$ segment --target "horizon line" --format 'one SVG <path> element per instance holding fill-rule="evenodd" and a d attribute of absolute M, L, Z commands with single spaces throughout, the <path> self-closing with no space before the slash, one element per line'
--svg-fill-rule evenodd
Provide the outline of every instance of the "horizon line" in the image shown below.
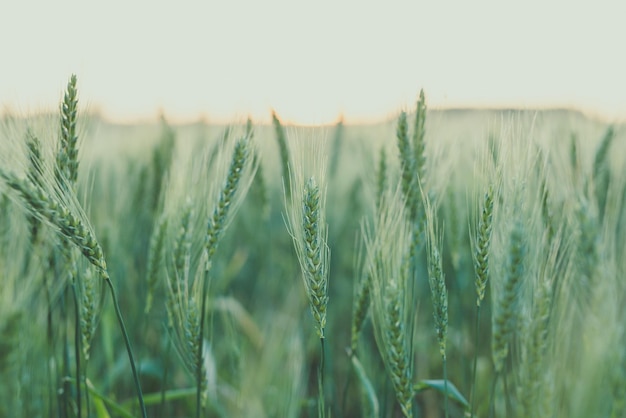
<path fill-rule="evenodd" d="M 164 120 L 167 124 L 175 126 L 183 126 L 201 123 L 208 125 L 236 125 L 250 119 L 257 125 L 271 125 L 274 108 L 268 108 L 266 117 L 252 117 L 251 112 L 246 116 L 235 116 L 227 117 L 213 116 L 204 111 L 192 116 L 175 116 L 163 110 L 149 116 L 141 116 L 126 118 L 115 117 L 97 107 L 88 108 L 78 112 L 83 117 L 98 119 L 105 123 L 122 126 L 159 124 Z M 585 109 L 575 106 L 554 106 L 546 105 L 542 106 L 486 105 L 467 106 L 461 105 L 428 106 L 426 111 L 433 112 L 556 112 L 565 112 L 579 115 L 593 121 L 610 124 L 626 124 L 626 114 L 615 117 L 610 117 L 604 112 L 592 109 Z M 402 108 L 400 108 L 394 112 L 388 112 L 384 115 L 369 117 L 346 117 L 344 112 L 340 112 L 330 120 L 317 123 L 303 123 L 293 119 L 284 117 L 277 111 L 276 114 L 283 125 L 294 126 L 330 126 L 341 122 L 345 125 L 372 125 L 388 123 L 396 119 Z M 14 118 L 22 120 L 34 117 L 55 117 L 57 112 L 50 109 L 42 109 L 23 112 L 16 112 L 9 106 L 2 106 L 0 110 L 0 119 Z M 410 109 L 409 114 L 415 111 Z"/>

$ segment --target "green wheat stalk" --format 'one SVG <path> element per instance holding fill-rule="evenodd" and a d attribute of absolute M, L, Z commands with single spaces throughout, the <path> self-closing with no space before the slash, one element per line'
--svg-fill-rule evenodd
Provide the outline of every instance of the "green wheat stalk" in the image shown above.
<path fill-rule="evenodd" d="M 491 184 L 484 196 L 483 202 L 481 206 L 476 237 L 473 241 L 474 251 L 473 250 L 475 278 L 476 300 L 476 315 L 474 336 L 475 340 L 474 345 L 475 349 L 472 373 L 471 408 L 471 417 L 473 418 L 475 409 L 475 396 L 479 335 L 481 304 L 485 296 L 486 287 L 489 277 L 489 258 L 493 220 L 494 204 L 494 189 Z"/>
<path fill-rule="evenodd" d="M 525 228 L 521 221 L 515 220 L 511 229 L 509 241 L 509 249 L 504 286 L 495 306 L 492 322 L 492 357 L 495 374 L 492 387 L 491 402 L 493 407 L 495 386 L 499 376 L 503 375 L 506 387 L 506 375 L 504 375 L 504 363 L 508 356 L 510 347 L 517 323 L 518 314 L 517 310 L 521 284 L 524 273 L 524 265 L 527 251 L 524 234 Z"/>
<path fill-rule="evenodd" d="M 445 416 L 449 418 L 447 364 L 446 347 L 448 324 L 448 297 L 443 270 L 443 262 L 442 258 L 443 250 L 443 234 L 439 229 L 437 221 L 436 209 L 433 207 L 428 198 L 424 197 L 428 232 L 427 236 L 428 256 L 428 268 L 429 284 L 431 292 L 431 298 L 433 305 L 433 313 L 436 335 L 439 346 L 439 352 L 443 363 L 444 385 L 444 396 Z"/>
<path fill-rule="evenodd" d="M 413 366 L 409 349 L 413 325 L 412 313 L 413 307 L 411 287 L 409 283 L 411 228 L 407 221 L 404 203 L 398 192 L 392 194 L 388 192 L 384 197 L 380 212 L 377 216 L 373 228 L 363 227 L 363 235 L 367 252 L 367 273 L 371 279 L 371 296 L 374 328 L 377 345 L 388 375 L 392 383 L 397 400 L 405 417 L 413 417 L 412 401 L 413 395 Z"/>
<path fill-rule="evenodd" d="M 326 166 L 327 158 L 325 137 L 307 137 L 294 140 L 295 150 L 294 166 L 290 166 L 290 181 L 291 191 L 284 193 L 286 212 L 286 225 L 294 246 L 311 312 L 314 320 L 316 333 L 320 341 L 321 358 L 318 370 L 318 414 L 323 417 L 325 413 L 324 380 L 325 349 L 324 345 L 328 294 L 330 259 L 330 250 L 328 244 L 328 225 L 326 221 Z"/>
<path fill-rule="evenodd" d="M 202 282 L 200 294 L 201 294 L 200 327 L 197 339 L 198 353 L 196 366 L 198 383 L 203 382 L 204 352 L 204 327 L 207 308 L 209 281 L 209 275 L 214 255 L 221 237 L 228 226 L 250 186 L 256 172 L 255 161 L 251 158 L 252 148 L 250 135 L 251 129 L 248 134 L 236 142 L 225 182 L 219 193 L 216 205 L 207 223 L 207 230 L 204 247 L 206 256 L 204 278 Z M 199 383 L 196 401 L 197 416 L 200 417 L 202 385 Z"/>
<path fill-rule="evenodd" d="M 502 292 L 497 304 L 493 321 L 492 349 L 494 368 L 497 373 L 501 373 L 509 350 L 509 345 L 515 328 L 517 315 L 515 309 L 517 299 L 524 270 L 524 261 L 526 253 L 526 249 L 524 241 L 524 226 L 517 220 L 514 224 L 510 234 L 509 255 L 507 271 Z"/>

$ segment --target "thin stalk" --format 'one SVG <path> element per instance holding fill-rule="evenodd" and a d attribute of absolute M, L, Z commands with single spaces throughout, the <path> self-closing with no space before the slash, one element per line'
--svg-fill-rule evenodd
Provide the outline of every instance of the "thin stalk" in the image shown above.
<path fill-rule="evenodd" d="M 321 356 L 320 363 L 318 371 L 318 389 L 319 393 L 318 406 L 318 414 L 319 418 L 325 418 L 325 408 L 324 377 L 325 355 L 324 338 L 320 338 L 321 348 Z"/>
<path fill-rule="evenodd" d="M 63 361 L 63 372 L 62 383 L 63 387 L 61 397 L 62 395 L 62 400 L 61 417 L 69 417 L 69 395 L 71 387 L 71 382 L 67 379 L 70 374 L 69 365 L 70 361 L 69 358 L 68 339 L 66 325 L 67 318 L 66 295 L 67 289 L 65 285 L 61 297 L 61 322 L 63 325 L 63 345 L 62 349 Z"/>
<path fill-rule="evenodd" d="M 477 229 L 476 237 L 474 240 L 474 268 L 476 276 L 475 283 L 477 293 L 476 306 L 477 306 L 475 324 L 474 354 L 472 374 L 472 384 L 470 397 L 471 409 L 471 413 L 470 418 L 474 417 L 476 405 L 476 386 L 480 323 L 481 309 L 481 303 L 485 295 L 486 287 L 489 276 L 489 249 L 491 240 L 494 206 L 494 186 L 490 185 L 485 194 Z"/>
<path fill-rule="evenodd" d="M 89 391 L 87 387 L 87 372 L 88 360 L 85 360 L 85 363 L 83 368 L 84 370 L 84 378 L 82 379 L 82 383 L 84 383 L 85 387 L 85 391 L 84 395 L 85 401 L 85 407 L 87 415 L 88 418 L 92 417 L 91 416 L 90 405 L 90 400 Z"/>
<path fill-rule="evenodd" d="M 49 404 L 48 411 L 52 412 L 55 403 L 53 386 L 52 381 L 53 381 L 52 376 L 53 373 L 51 360 L 54 355 L 54 342 L 52 337 L 53 329 L 52 306 L 49 283 L 47 278 L 48 276 L 46 272 L 43 273 L 43 283 L 45 294 L 47 311 L 46 318 L 47 356 L 47 365 L 46 370 L 48 386 L 53 391 L 48 393 L 48 400 Z"/>
<path fill-rule="evenodd" d="M 118 302 L 118 299 L 112 282 L 106 273 L 104 279 L 105 280 L 110 289 L 115 311 L 127 351 L 133 375 L 134 382 L 136 387 L 137 395 L 142 415 L 143 418 L 147 418 L 147 415 L 141 388 L 132 350 L 129 339 Z"/>
<path fill-rule="evenodd" d="M 202 374 L 203 344 L 204 326 L 205 322 L 206 306 L 208 295 L 208 282 L 209 280 L 210 264 L 205 269 L 202 285 L 202 297 L 201 308 L 200 325 L 198 347 L 199 345 L 199 356 L 196 373 L 197 386 L 196 399 L 196 417 L 200 418 L 201 406 L 202 381 L 203 377 Z"/>
<path fill-rule="evenodd" d="M 80 341 L 81 337 L 80 328 L 80 312 L 78 302 L 78 295 L 77 297 L 75 282 L 71 286 L 74 304 L 75 314 L 75 335 L 74 348 L 75 352 L 76 382 L 76 391 L 77 417 L 82 418 L 81 393 L 81 378 L 80 349 Z"/>
<path fill-rule="evenodd" d="M 472 385 L 470 395 L 471 413 L 470 418 L 474 418 L 475 408 L 475 397 L 476 395 L 475 390 L 476 386 L 477 364 L 478 353 L 479 335 L 479 327 L 481 310 L 480 309 L 480 305 L 477 305 L 476 317 L 475 324 L 475 334 L 474 347 L 475 351 L 474 355 L 472 373 Z"/>
<path fill-rule="evenodd" d="M 146 342 L 149 331 L 149 313 L 146 311 L 143 317 L 143 336 L 142 340 Z M 138 374 L 140 378 L 141 378 L 143 371 L 141 361 L 138 367 Z M 143 354 L 145 355 L 150 355 L 149 350 L 145 350 L 148 351 Z"/>
<path fill-rule="evenodd" d="M 445 395 L 444 402 L 445 418 L 449 418 L 449 406 L 448 385 L 447 364 L 447 359 L 445 356 L 443 359 L 443 365 L 444 385 L 444 389 Z"/>

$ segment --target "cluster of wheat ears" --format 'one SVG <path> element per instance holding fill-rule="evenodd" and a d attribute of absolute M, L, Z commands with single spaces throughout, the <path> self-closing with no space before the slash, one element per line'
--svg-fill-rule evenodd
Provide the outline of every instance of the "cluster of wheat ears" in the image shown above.
<path fill-rule="evenodd" d="M 114 143 L 98 144 L 98 130 L 118 135 L 115 127 L 79 115 L 77 79 L 71 76 L 57 116 L 4 117 L 0 145 L 0 416 L 110 417 L 182 416 L 561 417 L 626 417 L 626 186 L 626 140 L 624 129 L 586 120 L 582 122 L 529 112 L 495 113 L 486 125 L 455 133 L 446 126 L 445 114 L 428 112 L 422 91 L 415 109 L 386 124 L 308 128 L 284 126 L 274 112 L 272 125 L 175 128 L 163 123 L 153 139 L 128 138 L 106 153 L 88 152 Z"/>

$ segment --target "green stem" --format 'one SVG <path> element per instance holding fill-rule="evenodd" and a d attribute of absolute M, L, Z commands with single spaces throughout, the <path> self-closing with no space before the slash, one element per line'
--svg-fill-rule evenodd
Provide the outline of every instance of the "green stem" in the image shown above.
<path fill-rule="evenodd" d="M 46 350 L 48 362 L 47 363 L 46 371 L 48 386 L 50 390 L 48 394 L 48 403 L 49 401 L 48 411 L 52 413 L 55 403 L 54 388 L 52 374 L 53 376 L 53 368 L 51 360 L 54 355 L 54 342 L 52 337 L 53 323 L 52 303 L 49 284 L 47 279 L 48 275 L 45 271 L 43 277 L 43 282 L 45 294 L 47 310 L 46 319 L 46 332 L 47 346 Z"/>
<path fill-rule="evenodd" d="M 82 380 L 85 386 L 85 395 L 84 393 L 86 409 L 87 417 L 89 418 L 91 417 L 91 413 L 90 400 L 89 391 L 87 387 L 87 372 L 88 360 L 85 360 L 85 363 L 83 368 L 84 370 L 84 377 Z"/>
<path fill-rule="evenodd" d="M 149 330 L 149 315 L 147 311 L 143 316 L 143 322 L 144 322 L 142 327 L 143 333 L 142 341 L 146 341 L 148 336 Z M 140 362 L 138 366 L 138 375 L 141 380 L 143 370 L 142 369 L 142 363 Z M 150 355 L 149 350 L 143 354 L 148 356 Z M 162 409 L 161 412 L 162 414 Z"/>
<path fill-rule="evenodd" d="M 324 381 L 324 377 L 325 355 L 324 338 L 320 338 L 321 348 L 321 355 L 320 364 L 318 372 L 318 388 L 319 392 L 318 407 L 318 417 L 321 418 L 325 417 L 325 404 Z"/>
<path fill-rule="evenodd" d="M 113 284 L 108 275 L 105 275 L 105 280 L 110 289 L 115 311 L 124 340 L 128 355 L 132 371 L 138 399 L 142 415 L 143 418 L 147 418 L 147 415 L 141 388 L 130 342 L 119 306 L 117 296 Z"/>
<path fill-rule="evenodd" d="M 71 388 L 71 384 L 68 378 L 70 374 L 70 369 L 69 362 L 70 364 L 69 354 L 67 328 L 66 330 L 67 313 L 66 300 L 67 286 L 64 287 L 61 298 L 61 322 L 63 325 L 63 345 L 62 349 L 63 357 L 63 372 L 62 383 L 63 387 L 61 397 L 62 395 L 62 400 L 61 417 L 69 417 L 69 396 Z"/>
<path fill-rule="evenodd" d="M 205 270 L 202 286 L 202 299 L 201 308 L 200 325 L 198 347 L 199 345 L 199 353 L 196 366 L 197 367 L 196 374 L 197 385 L 196 402 L 196 417 L 200 418 L 201 406 L 202 378 L 203 379 L 202 373 L 203 369 L 203 340 L 205 319 L 207 298 L 208 298 L 208 285 L 210 266 L 209 264 Z"/>
<path fill-rule="evenodd" d="M 471 413 L 470 418 L 474 418 L 475 408 L 476 385 L 477 367 L 478 350 L 479 338 L 479 331 L 480 315 L 481 311 L 479 305 L 477 305 L 477 312 L 475 324 L 474 354 L 472 374 L 472 383 L 470 395 Z"/>
<path fill-rule="evenodd" d="M 80 340 L 81 336 L 80 327 L 80 313 L 78 301 L 78 297 L 76 291 L 76 287 L 75 283 L 72 283 L 71 288 L 73 297 L 75 313 L 75 324 L 74 349 L 75 353 L 76 375 L 76 391 L 77 417 L 82 418 L 81 393 L 81 376 L 80 353 Z"/>
<path fill-rule="evenodd" d="M 447 365 L 447 359 L 444 355 L 443 359 L 443 363 L 444 385 L 444 389 L 445 395 L 444 402 L 445 414 L 445 418 L 449 418 L 449 405 L 448 386 Z"/>

